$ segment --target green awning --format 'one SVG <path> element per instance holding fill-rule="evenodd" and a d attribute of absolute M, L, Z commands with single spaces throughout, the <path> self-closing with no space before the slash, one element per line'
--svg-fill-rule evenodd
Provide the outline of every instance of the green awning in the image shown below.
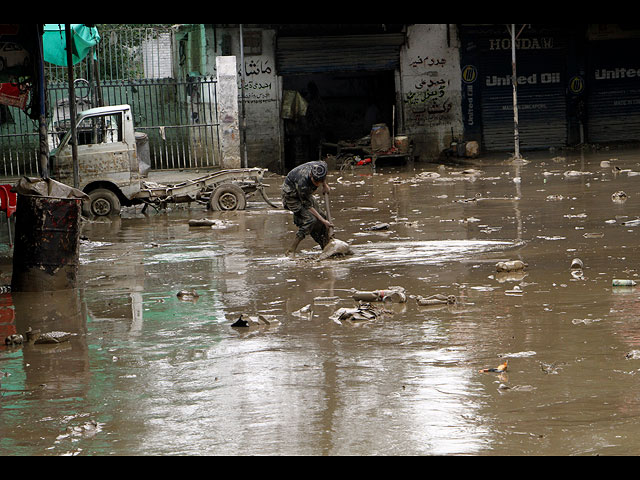
<path fill-rule="evenodd" d="M 43 38 L 43 50 L 45 63 L 46 62 L 61 66 L 67 66 L 66 39 L 65 28 L 65 24 L 45 24 Z M 72 44 L 72 61 L 74 65 L 81 61 L 89 54 L 91 47 L 95 46 L 100 40 L 97 28 L 93 27 L 88 27 L 83 24 L 71 24 Z"/>

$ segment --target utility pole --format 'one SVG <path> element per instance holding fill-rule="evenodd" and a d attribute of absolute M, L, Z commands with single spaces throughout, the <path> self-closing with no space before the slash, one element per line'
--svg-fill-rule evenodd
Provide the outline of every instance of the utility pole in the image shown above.
<path fill-rule="evenodd" d="M 68 82 L 69 94 L 69 111 L 71 132 L 73 168 L 74 170 L 74 187 L 79 188 L 79 170 L 77 148 L 76 115 L 76 101 L 74 83 L 73 63 L 72 54 L 72 36 L 70 24 L 65 24 L 66 47 L 67 53 Z"/>
<path fill-rule="evenodd" d="M 523 25 L 517 35 L 515 31 L 516 25 L 514 24 L 506 25 L 511 35 L 512 59 L 512 76 L 513 98 L 514 124 L 514 138 L 515 148 L 514 159 L 521 159 L 520 150 L 519 123 L 517 93 L 517 79 L 516 56 L 516 41 L 526 26 L 527 24 Z"/>
<path fill-rule="evenodd" d="M 246 135 L 246 121 L 245 98 L 245 87 L 246 79 L 244 53 L 244 44 L 243 25 L 239 24 L 240 47 L 241 61 L 241 132 L 243 155 L 243 164 L 244 168 L 248 168 L 247 146 Z"/>
<path fill-rule="evenodd" d="M 43 26 L 38 24 L 36 31 L 37 37 L 37 46 L 36 59 L 37 70 L 39 109 L 39 163 L 42 179 L 49 179 L 49 171 L 48 167 L 49 157 L 49 150 L 47 133 L 46 112 L 46 94 L 44 69 L 43 48 Z"/>

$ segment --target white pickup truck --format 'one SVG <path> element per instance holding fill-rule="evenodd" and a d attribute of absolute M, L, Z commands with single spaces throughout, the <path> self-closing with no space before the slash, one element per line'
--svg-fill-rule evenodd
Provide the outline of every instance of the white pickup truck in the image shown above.
<path fill-rule="evenodd" d="M 243 210 L 246 205 L 246 195 L 259 190 L 267 204 L 275 207 L 265 195 L 263 180 L 266 169 L 255 168 L 222 170 L 178 184 L 170 185 L 152 184 L 146 181 L 150 163 L 147 152 L 139 151 L 130 105 L 120 105 L 89 109 L 79 113 L 76 122 L 78 143 L 77 150 L 79 183 L 78 188 L 89 196 L 82 209 L 86 216 L 103 216 L 119 214 L 121 207 L 140 204 L 163 205 L 167 203 L 194 202 L 202 203 L 214 210 Z M 51 178 L 70 186 L 74 186 L 74 166 L 71 142 L 71 129 L 62 138 L 58 147 L 52 150 L 49 163 Z"/>

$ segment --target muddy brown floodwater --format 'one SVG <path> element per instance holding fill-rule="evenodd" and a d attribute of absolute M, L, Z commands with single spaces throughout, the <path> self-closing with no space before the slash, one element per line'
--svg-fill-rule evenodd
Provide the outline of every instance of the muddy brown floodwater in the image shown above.
<path fill-rule="evenodd" d="M 208 212 L 200 204 L 142 215 L 139 209 L 125 212 L 122 217 L 83 226 L 78 289 L 53 294 L 0 294 L 0 326 L 4 333 L 32 329 L 66 331 L 78 334 L 61 345 L 0 346 L 0 454 L 13 455 L 635 455 L 640 448 L 640 287 L 613 288 L 612 279 L 638 279 L 640 196 L 640 151 L 627 149 L 583 153 L 540 153 L 527 155 L 528 165 L 513 165 L 498 156 L 463 165 L 380 165 L 375 175 L 368 169 L 330 175 L 336 237 L 352 243 L 353 256 L 315 263 L 319 251 L 308 238 L 294 261 L 282 255 L 295 233 L 291 215 L 255 200 L 246 211 L 224 214 Z M 331 318 L 338 309 L 355 307 L 350 289 L 368 291 L 404 286 L 408 303 L 387 305 L 388 312 L 370 321 L 353 323 Z M 11 259 L 4 224 L 0 231 L 3 283 L 10 283 Z M 271 324 L 240 329 L 230 327 L 242 314 L 276 319 Z M 497 274 L 496 262 L 520 259 L 529 265 L 523 274 Z M 415 296 L 455 295 L 456 305 L 418 306 Z M 224 219 L 217 228 L 188 226 L 188 219 Z M 177 292 L 196 289 L 197 301 L 179 300 Z M 271 197 L 276 199 L 281 177 L 269 179 Z M 480 373 L 507 361 L 507 372 Z M 570 270 L 574 257 L 583 261 L 583 271 Z M 389 230 L 368 230 L 377 222 L 389 223 Z M 613 193 L 625 191 L 626 202 L 614 202 Z"/>

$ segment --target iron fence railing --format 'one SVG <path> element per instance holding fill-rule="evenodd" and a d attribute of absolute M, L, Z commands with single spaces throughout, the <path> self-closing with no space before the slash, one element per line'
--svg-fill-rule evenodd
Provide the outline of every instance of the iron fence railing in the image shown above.
<path fill-rule="evenodd" d="M 200 77 L 182 81 L 170 79 L 144 80 L 126 82 L 114 81 L 105 82 L 100 86 L 105 105 L 131 104 L 136 131 L 147 133 L 153 169 L 187 169 L 216 167 L 220 165 L 220 147 L 217 108 L 216 80 L 209 77 Z M 38 125 L 19 109 L 12 107 L 3 107 L 4 116 L 0 118 L 0 174 L 6 177 L 29 176 L 39 176 L 38 152 L 39 148 Z M 49 150 L 56 148 L 60 140 L 69 127 L 69 114 L 68 85 L 64 83 L 49 84 L 47 90 L 49 110 L 48 122 Z M 90 84 L 79 79 L 76 83 L 76 108 L 78 112 L 91 108 Z"/>
<path fill-rule="evenodd" d="M 98 98 L 102 98 L 105 105 L 130 104 L 132 109 L 136 131 L 148 134 L 152 169 L 199 168 L 220 166 L 220 152 L 217 107 L 217 83 L 214 77 L 190 77 L 184 80 L 176 79 L 174 73 L 174 37 L 171 29 L 162 27 L 146 28 L 117 27 L 100 30 L 101 39 L 95 57 L 91 55 L 74 67 L 76 110 L 79 112 L 95 106 Z M 17 108 L 0 105 L 0 175 L 5 177 L 40 176 L 38 124 Z M 66 68 L 46 64 L 49 148 L 54 149 L 69 126 L 69 100 Z M 98 68 L 91 67 L 96 61 Z M 97 85 L 101 87 L 98 95 Z"/>

